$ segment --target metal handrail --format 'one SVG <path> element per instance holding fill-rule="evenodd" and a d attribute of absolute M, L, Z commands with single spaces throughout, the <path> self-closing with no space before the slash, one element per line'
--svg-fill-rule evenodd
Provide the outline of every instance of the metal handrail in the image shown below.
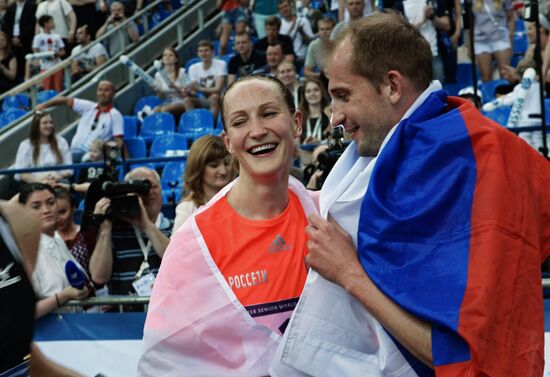
<path fill-rule="evenodd" d="M 42 82 L 47 77 L 61 69 L 64 69 L 69 66 L 74 58 L 86 52 L 95 45 L 104 41 L 125 28 L 129 23 L 134 21 L 141 17 L 147 16 L 150 9 L 158 5 L 163 3 L 164 0 L 156 0 L 139 11 L 111 30 L 101 36 L 100 38 L 96 39 L 74 56 L 69 56 L 54 66 L 29 80 L 24 82 L 1 95 L 0 96 L 0 101 L 1 101 L 8 96 L 20 93 Z M 111 59 L 123 53 L 125 51 L 120 51 L 110 57 Z M 31 101 L 35 102 L 36 94 L 31 92 Z M 181 9 L 185 9 L 188 5 L 188 1 L 186 0 Z M 69 78 L 69 84 L 65 90 L 66 91 L 71 89 L 71 81 Z M 163 23 L 170 19 L 175 13 L 179 13 L 179 10 L 162 22 Z M 140 41 L 131 43 L 127 47 L 137 43 Z M 144 24 L 144 25 L 148 25 L 146 18 Z"/>
<path fill-rule="evenodd" d="M 63 306 L 68 306 L 72 307 L 79 306 L 86 306 L 109 305 L 148 305 L 151 296 L 138 296 L 130 295 L 128 296 L 108 296 L 92 297 L 82 300 L 71 300 L 65 303 Z"/>

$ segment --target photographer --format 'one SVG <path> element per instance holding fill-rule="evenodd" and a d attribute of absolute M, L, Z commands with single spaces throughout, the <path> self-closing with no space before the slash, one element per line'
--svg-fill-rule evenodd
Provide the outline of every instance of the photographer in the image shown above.
<path fill-rule="evenodd" d="M 114 56 L 119 52 L 125 50 L 130 43 L 135 42 L 139 39 L 139 34 L 137 26 L 134 21 L 129 21 L 125 29 L 118 32 L 108 38 L 107 46 L 110 56 Z M 125 6 L 121 2 L 115 1 L 110 5 L 110 15 L 107 19 L 104 25 L 100 27 L 96 33 L 96 39 L 115 28 L 122 23 L 126 21 L 125 10 Z M 124 43 L 121 43 L 122 41 L 119 35 L 120 32 L 123 32 Z"/>
<path fill-rule="evenodd" d="M 168 244 L 173 223 L 161 214 L 162 200 L 162 195 L 159 176 L 155 171 L 144 167 L 139 167 L 126 174 L 125 181 L 149 180 L 150 188 L 146 194 L 142 193 L 138 196 L 139 210 L 137 216 L 129 218 L 118 218 L 113 207 L 122 196 L 109 198 L 104 196 L 97 203 L 94 213 L 96 221 L 100 223 L 99 235 L 90 262 L 90 271 L 93 282 L 99 285 L 109 283 L 109 290 L 110 294 L 124 295 L 135 292 L 141 295 L 147 295 L 147 291 L 141 291 L 138 287 L 147 281 L 150 287 L 160 265 L 161 259 Z"/>

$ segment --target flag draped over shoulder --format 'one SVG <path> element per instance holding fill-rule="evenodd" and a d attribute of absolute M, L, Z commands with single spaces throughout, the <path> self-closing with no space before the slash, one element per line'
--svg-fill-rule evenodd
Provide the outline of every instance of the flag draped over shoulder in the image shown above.
<path fill-rule="evenodd" d="M 501 126 L 485 118 L 467 101 L 446 96 L 441 90 L 432 94 L 409 118 L 402 121 L 378 158 L 361 207 L 358 236 L 358 246 L 360 261 L 373 282 L 398 305 L 432 324 L 432 348 L 436 376 L 542 376 L 544 363 L 543 309 L 540 265 L 550 252 L 550 163 L 524 142 Z M 416 371 L 420 376 L 433 372 L 420 368 Z M 405 356 L 414 364 L 412 356 L 403 350 Z"/>
<path fill-rule="evenodd" d="M 280 340 L 280 336 L 254 320 L 238 300 L 211 257 L 193 216 L 182 226 L 172 238 L 164 256 L 158 276 L 155 282 L 144 330 L 143 353 L 138 366 L 138 376 L 165 376 L 169 377 L 192 376 L 265 376 L 270 362 Z M 298 197 L 306 216 L 317 211 L 316 206 L 310 195 L 298 181 L 291 177 L 288 186 Z M 205 206 L 197 212 L 206 210 L 230 190 L 231 184 L 223 189 Z"/>

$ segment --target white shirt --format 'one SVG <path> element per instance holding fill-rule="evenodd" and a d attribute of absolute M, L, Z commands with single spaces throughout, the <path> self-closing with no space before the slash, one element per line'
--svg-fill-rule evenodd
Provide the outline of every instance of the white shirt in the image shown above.
<path fill-rule="evenodd" d="M 21 33 L 20 32 L 20 23 L 23 9 L 26 3 L 27 2 L 16 2 L 16 10 L 14 19 L 13 32 L 13 36 L 15 37 L 19 37 Z"/>
<path fill-rule="evenodd" d="M 192 200 L 184 200 L 179 203 L 176 207 L 175 212 L 175 218 L 173 227 L 171 235 L 174 235 L 177 229 L 194 213 L 197 208 L 195 204 Z"/>
<path fill-rule="evenodd" d="M 124 136 L 124 126 L 122 114 L 118 110 L 113 107 L 107 112 L 100 112 L 96 123 L 95 120 L 98 110 L 98 104 L 94 102 L 86 100 L 74 98 L 72 104 L 73 111 L 77 112 L 81 117 L 77 127 L 76 133 L 71 142 L 71 150 L 77 152 L 87 152 L 91 142 L 98 139 L 105 141 L 111 140 L 116 136 Z"/>
<path fill-rule="evenodd" d="M 47 52 L 52 51 L 55 53 L 59 51 L 64 48 L 64 43 L 59 35 L 52 33 L 49 34 L 41 33 L 34 36 L 32 44 L 32 48 L 38 50 L 38 52 Z M 43 71 L 49 69 L 62 60 L 58 57 L 51 57 L 49 58 L 44 58 L 40 59 L 40 69 Z"/>
<path fill-rule="evenodd" d="M 189 81 L 195 82 L 199 85 L 207 88 L 211 88 L 215 86 L 216 79 L 220 76 L 227 76 L 227 64 L 225 61 L 218 59 L 213 59 L 211 65 L 208 69 L 204 69 L 203 62 L 199 62 L 192 64 L 189 68 Z"/>
<path fill-rule="evenodd" d="M 310 39 L 316 38 L 312 30 L 309 20 L 303 17 L 297 17 L 294 22 L 290 22 L 282 18 L 281 21 L 280 34 L 287 35 L 292 39 L 293 43 L 293 48 L 296 55 L 301 58 L 305 58 L 307 50 L 307 45 L 304 41 L 302 35 L 299 31 L 300 27 Z"/>
<path fill-rule="evenodd" d="M 59 165 L 53 152 L 50 144 L 40 144 L 40 149 L 38 158 L 36 163 L 33 162 L 33 152 L 34 148 L 29 139 L 25 139 L 20 144 L 16 153 L 15 168 L 18 169 L 47 166 L 52 166 Z M 72 164 L 72 158 L 67 141 L 63 137 L 55 135 L 56 137 L 58 148 L 62 158 L 61 164 L 68 165 Z M 45 176 L 52 172 L 39 172 L 35 173 L 31 173 L 32 175 L 40 178 Z M 20 180 L 20 175 L 16 174 L 14 179 Z M 57 171 L 60 172 L 72 172 L 69 170 L 67 171 Z"/>
<path fill-rule="evenodd" d="M 69 26 L 68 15 L 74 10 L 67 0 L 46 0 L 38 4 L 37 9 L 35 15 L 37 20 L 43 15 L 49 15 L 53 17 L 55 23 L 55 27 L 52 32 L 59 35 L 63 38 L 67 39 L 69 32 Z"/>
<path fill-rule="evenodd" d="M 424 9 L 426 5 L 426 0 L 405 0 L 403 2 L 404 12 L 406 17 L 410 23 L 414 24 L 419 22 L 424 19 Z M 427 20 L 420 26 L 419 30 L 426 40 L 429 42 L 433 56 L 438 56 L 437 39 L 437 32 L 431 20 Z"/>
<path fill-rule="evenodd" d="M 160 73 L 156 72 L 154 77 L 157 90 L 163 94 L 169 102 L 183 101 L 183 97 L 181 97 L 177 91 L 170 87 L 168 85 L 162 77 Z M 181 88 L 185 87 L 186 81 L 186 75 L 185 68 L 179 68 L 178 75 L 177 79 L 173 83 L 177 88 Z"/>
<path fill-rule="evenodd" d="M 35 268 L 32 275 L 32 282 L 35 292 L 39 299 L 45 298 L 61 291 L 69 285 L 65 272 L 65 265 L 68 260 L 74 260 L 66 246 L 65 242 L 61 239 L 49 236 L 42 233 L 40 238 L 39 249 Z"/>
<path fill-rule="evenodd" d="M 78 45 L 74 47 L 71 53 L 71 57 L 76 61 L 82 64 L 85 69 L 96 68 L 96 59 L 101 56 L 104 56 L 107 60 L 108 56 L 107 50 L 100 42 L 92 44 L 89 50 L 77 56 L 76 55 L 86 47 L 82 45 Z"/>

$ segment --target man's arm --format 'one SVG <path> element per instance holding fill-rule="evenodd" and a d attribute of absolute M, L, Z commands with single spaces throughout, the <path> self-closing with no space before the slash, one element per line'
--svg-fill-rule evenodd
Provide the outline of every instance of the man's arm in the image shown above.
<path fill-rule="evenodd" d="M 236 79 L 236 75 L 234 74 L 229 74 L 227 80 L 227 84 L 228 86 L 232 84 Z"/>
<path fill-rule="evenodd" d="M 417 358 L 432 368 L 433 364 L 431 330 L 430 324 L 405 311 L 379 290 L 362 268 L 357 256 L 357 251 L 349 235 L 333 221 L 324 221 L 320 217 L 313 215 L 309 217 L 310 225 L 305 229 L 309 236 L 308 247 L 309 253 L 306 257 L 306 263 L 325 278 L 343 287 L 348 293 L 356 298 L 381 324 L 392 335 Z"/>
<path fill-rule="evenodd" d="M 89 267 L 92 281 L 97 284 L 100 285 L 106 284 L 111 278 L 113 261 L 112 254 L 112 244 L 111 240 L 112 232 L 112 220 L 105 219 L 101 224 L 96 244 L 91 257 Z M 102 198 L 97 203 L 95 207 L 94 214 L 105 214 L 110 205 L 110 199 Z"/>
<path fill-rule="evenodd" d="M 39 103 L 36 107 L 37 110 L 44 110 L 48 108 L 60 105 L 65 105 L 70 107 L 71 105 L 72 98 L 70 97 L 61 96 L 48 100 L 47 102 L 40 104 Z"/>
<path fill-rule="evenodd" d="M 128 35 L 132 42 L 137 42 L 139 39 L 139 33 L 137 28 L 134 23 L 134 25 L 128 26 L 127 29 Z"/>
<path fill-rule="evenodd" d="M 100 66 L 105 63 L 107 59 L 105 55 L 98 55 L 95 59 L 95 63 L 96 65 L 92 70 Z"/>

